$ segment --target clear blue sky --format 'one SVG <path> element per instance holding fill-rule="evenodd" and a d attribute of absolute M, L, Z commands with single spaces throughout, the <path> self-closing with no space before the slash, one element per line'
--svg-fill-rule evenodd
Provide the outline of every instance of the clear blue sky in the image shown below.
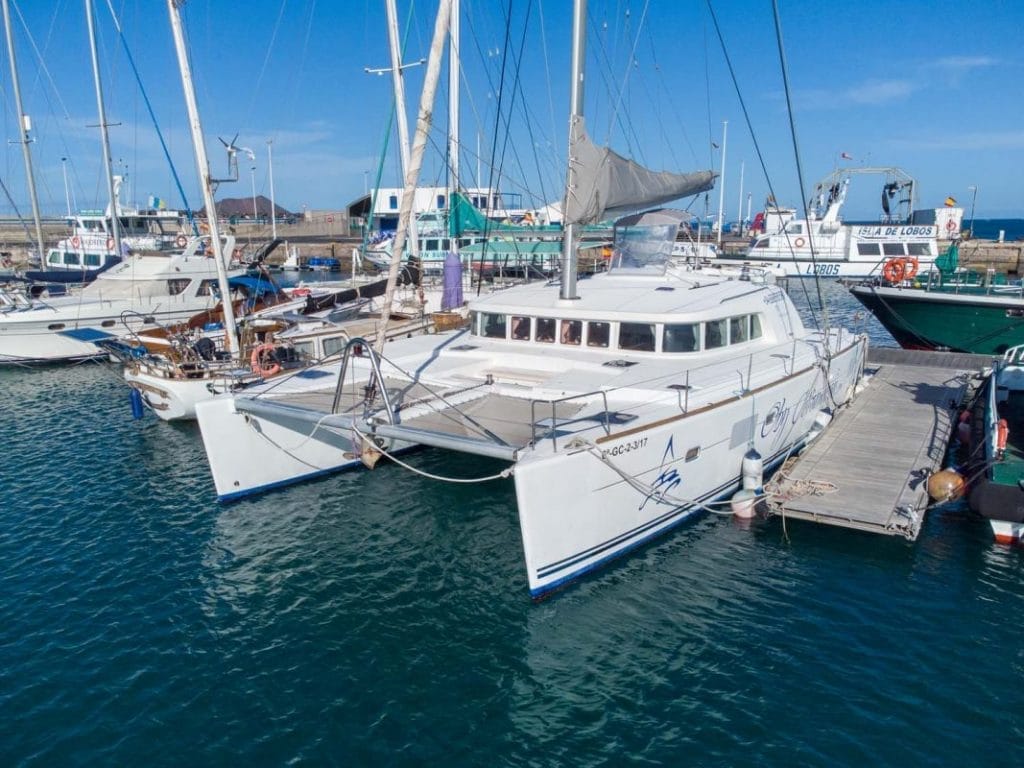
<path fill-rule="evenodd" d="M 1019 36 L 1024 24 L 1024 2 L 793 2 L 782 0 L 780 10 L 805 187 L 825 176 L 846 152 L 856 164 L 901 166 L 919 181 L 919 207 L 936 207 L 950 194 L 970 210 L 972 184 L 978 187 L 976 217 L 1023 217 L 1024 133 Z M 237 144 L 255 149 L 256 163 L 240 158 L 241 180 L 221 187 L 217 197 L 249 197 L 252 191 L 269 196 L 267 140 L 272 139 L 275 200 L 290 210 L 342 208 L 374 182 L 391 105 L 390 79 L 363 72 L 389 64 L 383 0 L 251 0 L 189 0 L 183 11 L 208 149 L 216 176 L 227 170 L 217 137 L 239 134 Z M 729 218 L 737 215 L 740 163 L 744 161 L 744 192 L 758 209 L 768 190 L 705 3 L 692 0 L 590 1 L 587 94 L 588 119 L 594 138 L 654 168 L 685 171 L 721 165 L 722 121 L 727 120 L 725 203 Z M 560 198 L 566 142 L 569 0 L 515 0 L 506 59 L 505 5 L 495 0 L 462 0 L 463 178 L 476 176 L 478 135 L 485 178 L 491 157 L 503 157 L 501 188 L 523 192 L 529 205 Z M 97 207 L 106 202 L 83 0 L 11 0 L 22 92 L 33 126 L 33 154 L 42 209 L 56 215 L 65 209 L 64 168 L 78 208 Z M 800 199 L 770 2 L 713 2 L 751 119 L 780 201 L 796 205 Z M 154 193 L 178 207 L 181 203 L 104 0 L 96 5 L 107 107 L 116 168 L 129 176 L 127 197 L 142 203 Z M 201 204 L 166 7 L 161 0 L 112 0 L 191 204 Z M 436 9 L 434 2 L 398 0 L 400 24 L 408 30 L 405 61 L 426 57 Z M 446 109 L 442 87 L 422 182 L 443 183 Z M 29 212 L 20 147 L 6 142 L 2 175 L 21 211 Z M 869 218 L 877 213 L 881 179 L 856 181 L 846 215 Z M 9 141 L 18 135 L 6 61 L 0 66 L 4 136 Z M 423 75 L 423 67 L 407 73 L 410 122 L 414 121 Z M 383 184 L 399 184 L 394 144 L 383 165 Z M 493 130 L 499 101 L 512 129 L 508 143 Z M 506 86 L 498 89 L 504 60 Z M 717 211 L 717 188 L 708 205 Z"/>

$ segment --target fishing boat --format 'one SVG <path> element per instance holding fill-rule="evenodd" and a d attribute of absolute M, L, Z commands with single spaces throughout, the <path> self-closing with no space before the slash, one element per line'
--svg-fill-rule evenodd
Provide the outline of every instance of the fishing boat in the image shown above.
<path fill-rule="evenodd" d="M 1024 345 L 1017 345 L 1006 350 L 1001 359 L 996 361 L 978 400 L 974 415 L 975 433 L 981 440 L 975 463 L 980 469 L 968 466 L 968 470 L 974 478 L 969 496 L 970 507 L 989 521 L 996 540 L 1001 543 L 1014 543 L 1024 538 Z"/>
<path fill-rule="evenodd" d="M 785 218 L 781 231 L 769 231 L 756 236 L 744 255 L 718 258 L 724 263 L 753 263 L 771 267 L 790 277 L 863 278 L 880 275 L 887 261 L 894 258 L 913 258 L 926 271 L 939 255 L 939 245 L 959 236 L 963 209 L 952 205 L 913 212 L 915 181 L 900 168 L 843 168 L 834 172 L 817 184 L 808 206 L 808 218 Z M 886 178 L 882 190 L 882 213 L 877 221 L 864 223 L 844 223 L 841 215 L 852 174 L 878 174 Z"/>
<path fill-rule="evenodd" d="M 904 259 L 887 260 L 881 277 L 852 284 L 848 290 L 874 315 L 901 346 L 908 349 L 942 350 L 999 355 L 1018 344 L 1024 336 L 1024 287 L 1019 279 L 1011 280 L 993 270 L 981 272 L 959 267 L 959 246 L 955 244 L 925 273 L 918 272 L 916 262 Z"/>
<path fill-rule="evenodd" d="M 806 330 L 787 294 L 777 286 L 688 270 L 670 257 L 683 213 L 657 209 L 618 220 L 608 271 L 577 282 L 575 228 L 615 212 L 647 207 L 711 189 L 715 173 L 655 173 L 590 143 L 581 112 L 584 11 L 578 2 L 574 16 L 574 71 L 563 268 L 558 282 L 522 284 L 469 301 L 469 328 L 375 344 L 362 338 L 349 340 L 339 362 L 197 405 L 197 414 L 218 497 L 229 500 L 347 468 L 369 465 L 421 445 L 497 459 L 505 465 L 484 479 L 513 478 L 530 594 L 537 599 L 665 532 L 734 493 L 759 466 L 775 467 L 819 433 L 826 414 L 850 400 L 864 367 L 867 339 L 843 329 Z M 409 179 L 414 185 L 429 124 L 429 66 Z M 399 230 L 399 247 L 409 213 L 406 208 Z"/>

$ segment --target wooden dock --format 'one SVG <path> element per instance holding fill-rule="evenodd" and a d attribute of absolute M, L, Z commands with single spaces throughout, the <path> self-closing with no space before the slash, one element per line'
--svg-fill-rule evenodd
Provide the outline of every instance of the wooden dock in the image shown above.
<path fill-rule="evenodd" d="M 769 514 L 914 539 L 919 535 L 929 501 L 926 487 L 928 475 L 941 466 L 956 422 L 957 407 L 963 400 L 971 377 L 992 360 L 988 356 L 875 348 L 871 349 L 866 372 L 874 375 L 849 407 L 840 410 L 822 436 L 780 470 L 767 485 Z"/>

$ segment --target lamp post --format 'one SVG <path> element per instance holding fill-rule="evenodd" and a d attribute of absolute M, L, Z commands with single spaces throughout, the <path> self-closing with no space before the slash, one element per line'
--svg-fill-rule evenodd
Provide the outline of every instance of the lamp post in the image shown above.
<path fill-rule="evenodd" d="M 252 197 L 253 209 L 253 216 L 254 226 L 258 223 L 258 213 L 255 183 L 255 165 L 250 166 L 251 178 Z"/>
<path fill-rule="evenodd" d="M 975 212 L 975 208 L 977 193 L 977 185 L 969 185 L 968 190 L 972 192 L 972 200 L 969 230 L 973 239 L 973 227 Z"/>
<path fill-rule="evenodd" d="M 724 208 L 724 187 L 725 173 L 726 151 L 727 129 L 728 120 L 723 122 L 722 154 L 721 159 L 721 169 L 719 182 L 720 186 L 720 191 L 718 215 L 717 226 L 718 231 L 717 236 L 717 245 L 721 249 Z"/>
<path fill-rule="evenodd" d="M 276 225 L 276 206 L 274 194 L 273 172 L 272 163 L 272 139 L 267 139 L 268 157 L 269 181 L 270 188 L 272 235 L 273 240 L 277 238 Z"/>

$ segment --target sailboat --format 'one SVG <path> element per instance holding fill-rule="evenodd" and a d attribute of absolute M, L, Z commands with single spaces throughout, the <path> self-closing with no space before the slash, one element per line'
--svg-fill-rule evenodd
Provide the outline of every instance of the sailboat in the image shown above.
<path fill-rule="evenodd" d="M 564 207 L 567 222 L 561 282 L 524 284 L 470 300 L 470 328 L 376 344 L 353 338 L 339 363 L 199 405 L 196 412 L 219 499 L 230 500 L 342 469 L 372 464 L 420 445 L 498 459 L 506 465 L 496 475 L 514 482 L 529 592 L 536 599 L 654 538 L 738 491 L 745 467 L 778 465 L 821 432 L 822 413 L 836 410 L 851 398 L 864 366 L 867 338 L 842 329 L 807 330 L 786 293 L 776 286 L 688 270 L 670 258 L 683 213 L 658 208 L 618 219 L 614 232 L 614 251 L 607 272 L 579 282 L 575 277 L 576 231 L 585 224 L 711 189 L 714 173 L 654 173 L 590 141 L 582 118 L 585 3 L 575 3 L 569 161 Z M 407 189 L 414 188 L 429 124 L 432 47 Z M 403 207 L 398 239 L 412 209 Z M 442 1 L 437 25 L 448 10 Z"/>

